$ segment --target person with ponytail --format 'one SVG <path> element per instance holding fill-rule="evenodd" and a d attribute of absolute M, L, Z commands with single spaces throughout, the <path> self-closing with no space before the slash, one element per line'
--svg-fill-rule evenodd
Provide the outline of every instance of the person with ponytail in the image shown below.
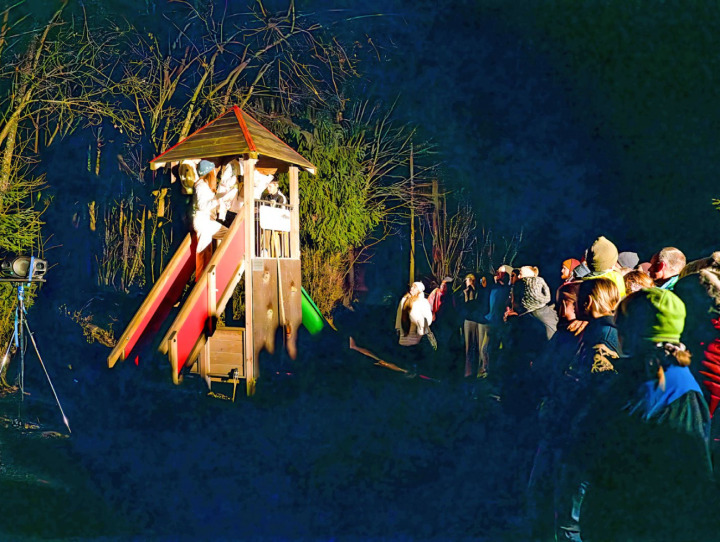
<path fill-rule="evenodd" d="M 685 426 L 676 428 L 688 432 L 697 432 L 705 438 L 709 416 L 707 405 L 697 382 L 689 369 L 691 358 L 690 351 L 679 341 L 684 328 L 686 310 L 683 301 L 669 290 L 653 287 L 635 292 L 619 305 L 616 318 L 622 349 L 627 359 L 623 360 L 624 372 L 628 378 L 641 382 L 631 413 L 648 420 L 667 418 L 668 423 L 673 424 L 692 419 L 696 426 Z M 686 410 L 706 414 L 706 419 L 682 414 Z"/>
<path fill-rule="evenodd" d="M 583 538 L 610 540 L 707 540 L 706 536 L 718 527 L 709 509 L 715 501 L 708 444 L 710 411 L 700 388 L 689 368 L 691 355 L 680 341 L 687 311 L 681 299 L 671 291 L 652 287 L 631 294 L 621 301 L 616 311 L 616 322 L 622 356 L 613 363 L 618 375 L 613 384 L 599 399 L 584 427 L 584 444 L 578 441 L 579 451 L 584 452 L 586 490 L 580 516 Z"/>

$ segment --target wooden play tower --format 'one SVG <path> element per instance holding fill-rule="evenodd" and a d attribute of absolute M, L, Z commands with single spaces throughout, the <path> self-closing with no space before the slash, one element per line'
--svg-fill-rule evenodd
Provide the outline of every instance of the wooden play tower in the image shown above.
<path fill-rule="evenodd" d="M 160 343 L 159 351 L 169 356 L 174 383 L 179 383 L 185 371 L 197 372 L 211 388 L 213 382 L 237 382 L 245 379 L 247 394 L 252 396 L 259 374 L 258 357 L 261 350 L 275 351 L 276 330 L 282 328 L 289 357 L 295 358 L 298 327 L 302 321 L 301 262 L 300 258 L 298 169 L 302 168 L 313 175 L 315 167 L 276 137 L 251 116 L 236 106 L 151 161 L 151 168 L 174 167 L 183 162 L 201 159 L 219 161 L 237 159 L 242 164 L 244 204 L 184 301 Z M 143 343 L 150 343 L 180 298 L 195 269 L 196 236 L 188 234 L 143 302 L 108 358 L 109 368 L 118 361 L 134 357 Z M 253 180 L 256 168 L 272 169 L 279 173 L 287 172 L 289 180 L 289 204 L 285 206 L 272 205 L 255 199 Z M 245 327 L 226 327 L 218 324 L 219 318 L 244 276 Z M 262 241 L 274 239 L 272 252 Z"/>

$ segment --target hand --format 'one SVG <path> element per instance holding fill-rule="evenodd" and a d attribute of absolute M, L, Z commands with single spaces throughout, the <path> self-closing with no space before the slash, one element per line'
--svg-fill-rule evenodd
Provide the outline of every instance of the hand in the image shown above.
<path fill-rule="evenodd" d="M 568 331 L 572 333 L 576 336 L 580 335 L 585 329 L 589 322 L 582 320 L 574 320 L 567 327 Z"/>

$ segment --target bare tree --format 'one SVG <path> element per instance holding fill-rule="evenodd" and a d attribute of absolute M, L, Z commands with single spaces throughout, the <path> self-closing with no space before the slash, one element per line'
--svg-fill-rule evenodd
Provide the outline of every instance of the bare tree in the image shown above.
<path fill-rule="evenodd" d="M 459 203 L 455 211 L 451 214 L 447 214 L 447 196 L 444 194 L 438 198 L 439 206 L 433 213 L 426 213 L 420 223 L 420 232 L 423 250 L 433 276 L 438 284 L 447 276 L 455 278 L 459 276 L 471 260 L 476 243 L 475 234 L 476 222 L 473 210 L 468 203 Z M 431 247 L 428 251 L 426 240 L 431 241 Z"/>
<path fill-rule="evenodd" d="M 325 37 L 323 27 L 298 14 L 292 1 L 286 11 L 272 13 L 267 10 L 261 0 L 254 2 L 248 12 L 230 17 L 225 11 L 217 12 L 211 2 L 203 11 L 188 1 L 180 0 L 186 11 L 181 20 L 168 20 L 176 35 L 165 44 L 152 33 L 144 34 L 130 27 L 123 31 L 128 52 L 122 67 L 122 74 L 113 90 L 119 95 L 126 96 L 138 118 L 142 132 L 148 139 L 154 153 L 160 153 L 173 143 L 189 135 L 192 129 L 225 111 L 231 105 L 251 107 L 251 101 L 272 103 L 272 108 L 266 108 L 266 114 L 271 116 L 286 115 L 300 103 L 337 101 L 342 83 L 355 72 L 352 58 L 337 41 Z"/>
<path fill-rule="evenodd" d="M 523 229 L 508 237 L 503 236 L 497 239 L 495 233 L 490 229 L 485 229 L 483 226 L 477 247 L 476 256 L 476 269 L 488 273 L 494 273 L 501 265 L 505 264 L 512 265 L 517 255 L 523 240 Z"/>
<path fill-rule="evenodd" d="M 0 207 L 0 248 L 11 252 L 41 254 L 44 246 L 41 235 L 42 214 L 50 202 L 39 195 L 45 186 L 43 177 L 34 175 L 37 153 L 44 147 L 78 128 L 99 124 L 106 118 L 122 129 L 133 130 L 129 114 L 117 108 L 108 99 L 107 74 L 118 57 L 112 35 L 91 32 L 84 20 L 63 20 L 68 1 L 63 2 L 42 27 L 35 28 L 17 11 L 26 1 L 19 0 L 0 13 L 0 114 Z M 5 283 L 0 289 L 0 339 L 7 340 L 11 333 L 15 301 L 10 287 Z M 32 299 L 31 295 L 26 300 L 28 306 Z"/>
<path fill-rule="evenodd" d="M 17 26 L 9 21 L 13 9 L 24 2 L 19 3 L 3 12 L 3 25 L 0 31 L 0 83 L 8 90 L 0 99 L 0 110 L 4 123 L 0 130 L 0 195 L 8 189 L 13 161 L 24 156 L 20 151 L 38 151 L 41 145 L 49 145 L 58 136 L 64 136 L 76 128 L 99 124 L 106 118 L 122 129 L 134 130 L 128 113 L 108 102 L 108 95 L 106 87 L 108 70 L 118 57 L 113 34 L 91 33 L 86 24 L 69 24 L 61 18 L 67 4 L 65 0 L 43 28 L 32 31 L 28 42 L 12 32 Z M 22 142 L 33 144 L 18 148 Z M 25 48 L 13 53 L 25 44 Z"/>

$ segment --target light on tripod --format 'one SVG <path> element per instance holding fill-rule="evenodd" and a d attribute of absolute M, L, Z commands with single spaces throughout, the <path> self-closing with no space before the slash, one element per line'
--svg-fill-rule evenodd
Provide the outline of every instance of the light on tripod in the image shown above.
<path fill-rule="evenodd" d="M 39 258 L 32 258 L 29 256 L 6 256 L 0 264 L 0 273 L 4 276 L 10 278 L 22 278 L 39 279 L 43 277 L 47 270 L 47 261 Z M 32 276 L 29 277 L 31 261 L 32 259 Z"/>

